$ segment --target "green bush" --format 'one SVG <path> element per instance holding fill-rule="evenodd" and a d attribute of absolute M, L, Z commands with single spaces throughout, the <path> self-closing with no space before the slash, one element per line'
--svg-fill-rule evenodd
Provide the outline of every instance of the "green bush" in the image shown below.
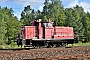
<path fill-rule="evenodd" d="M 12 39 L 10 46 L 11 48 L 15 48 L 17 45 Z"/>
<path fill-rule="evenodd" d="M 3 49 L 3 46 L 0 46 L 0 49 Z"/>
<path fill-rule="evenodd" d="M 0 40 L 0 45 L 6 44 L 5 43 L 4 44 L 5 40 Z"/>

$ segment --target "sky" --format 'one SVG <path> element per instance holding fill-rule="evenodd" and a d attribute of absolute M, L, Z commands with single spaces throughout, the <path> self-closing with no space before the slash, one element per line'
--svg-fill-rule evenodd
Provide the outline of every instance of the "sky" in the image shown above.
<path fill-rule="evenodd" d="M 12 8 L 14 11 L 14 15 L 18 17 L 19 20 L 21 16 L 20 15 L 22 11 L 23 11 L 25 6 L 30 5 L 31 5 L 31 8 L 37 10 L 41 10 L 42 11 L 44 4 L 43 5 L 44 1 L 45 0 L 0 0 L 0 6 L 2 7 L 6 7 L 7 5 L 8 8 Z M 83 7 L 85 12 L 88 12 L 86 11 L 90 12 L 90 0 L 60 0 L 62 3 L 65 9 L 66 8 L 74 7 L 76 4 Z"/>

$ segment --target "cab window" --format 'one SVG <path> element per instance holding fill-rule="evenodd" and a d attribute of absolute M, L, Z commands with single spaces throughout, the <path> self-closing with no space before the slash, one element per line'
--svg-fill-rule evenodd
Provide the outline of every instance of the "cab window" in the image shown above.
<path fill-rule="evenodd" d="M 45 23 L 45 25 L 44 23 L 45 27 L 52 27 L 52 24 L 50 23 Z"/>

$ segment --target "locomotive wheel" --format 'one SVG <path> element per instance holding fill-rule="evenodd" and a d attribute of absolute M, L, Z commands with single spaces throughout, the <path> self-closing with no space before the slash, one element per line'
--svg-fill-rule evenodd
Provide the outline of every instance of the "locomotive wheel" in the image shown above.
<path fill-rule="evenodd" d="M 36 48 L 40 48 L 40 46 L 36 46 Z"/>
<path fill-rule="evenodd" d="M 35 45 L 36 44 L 31 45 L 34 47 L 32 48 L 40 48 L 41 46 L 37 44 Z"/>
<path fill-rule="evenodd" d="M 55 44 L 53 44 L 53 48 L 54 48 L 58 45 Z"/>
<path fill-rule="evenodd" d="M 35 48 L 41 48 L 41 45 L 37 44 L 36 46 L 35 44 Z"/>
<path fill-rule="evenodd" d="M 53 46 L 54 48 L 59 47 L 60 47 L 60 44 L 54 44 Z"/>
<path fill-rule="evenodd" d="M 67 43 L 62 43 L 61 45 L 62 47 L 66 47 Z"/>
<path fill-rule="evenodd" d="M 51 48 L 53 46 L 49 44 L 51 43 L 45 43 L 45 47 L 47 48 Z"/>
<path fill-rule="evenodd" d="M 45 43 L 45 47 L 48 48 L 49 46 L 49 44 L 47 43 Z"/>

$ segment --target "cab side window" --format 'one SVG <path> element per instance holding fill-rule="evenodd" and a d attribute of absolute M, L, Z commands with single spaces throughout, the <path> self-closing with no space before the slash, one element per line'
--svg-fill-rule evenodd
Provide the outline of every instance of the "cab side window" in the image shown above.
<path fill-rule="evenodd" d="M 43 23 L 43 25 L 41 23 L 42 27 L 44 25 L 44 27 L 52 27 L 52 23 L 48 22 L 47 23 Z"/>
<path fill-rule="evenodd" d="M 49 27 L 49 25 L 50 24 L 46 23 L 46 27 Z"/>
<path fill-rule="evenodd" d="M 49 23 L 46 23 L 46 27 L 53 27 L 51 25 L 53 24 Z"/>

